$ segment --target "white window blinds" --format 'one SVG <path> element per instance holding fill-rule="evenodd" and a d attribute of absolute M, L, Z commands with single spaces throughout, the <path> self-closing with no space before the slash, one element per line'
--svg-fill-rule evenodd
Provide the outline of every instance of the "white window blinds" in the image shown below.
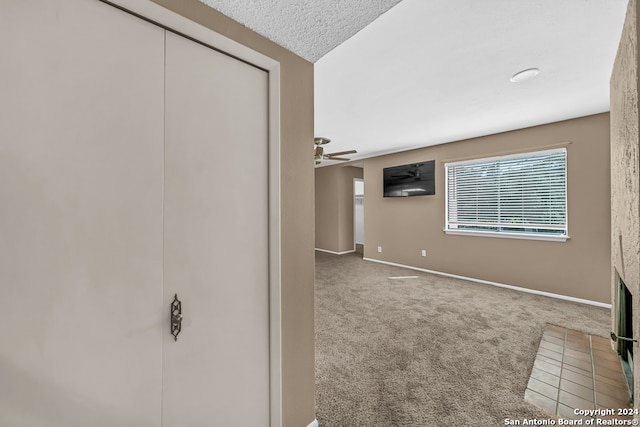
<path fill-rule="evenodd" d="M 446 232 L 450 230 L 476 232 L 563 236 L 567 236 L 566 148 L 553 150 L 446 164 Z"/>

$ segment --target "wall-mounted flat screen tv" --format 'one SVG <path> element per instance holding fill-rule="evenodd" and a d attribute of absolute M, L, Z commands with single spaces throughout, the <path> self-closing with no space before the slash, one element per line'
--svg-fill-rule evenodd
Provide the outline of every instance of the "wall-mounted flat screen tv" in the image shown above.
<path fill-rule="evenodd" d="M 430 160 L 421 162 L 385 168 L 383 170 L 383 185 L 384 197 L 403 197 L 433 195 L 435 194 L 435 160 Z"/>

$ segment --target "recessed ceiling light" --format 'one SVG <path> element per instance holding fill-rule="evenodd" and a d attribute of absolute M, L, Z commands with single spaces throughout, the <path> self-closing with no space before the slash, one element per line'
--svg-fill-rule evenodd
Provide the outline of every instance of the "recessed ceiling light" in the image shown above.
<path fill-rule="evenodd" d="M 531 69 L 526 69 L 519 72 L 513 75 L 510 79 L 510 81 L 516 83 L 531 79 L 532 78 L 538 75 L 540 70 L 537 68 L 529 68 Z"/>

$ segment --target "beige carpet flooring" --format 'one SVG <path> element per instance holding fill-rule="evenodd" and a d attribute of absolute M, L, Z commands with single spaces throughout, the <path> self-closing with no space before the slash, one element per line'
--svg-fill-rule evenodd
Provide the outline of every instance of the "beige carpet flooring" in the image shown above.
<path fill-rule="evenodd" d="M 320 427 L 465 426 L 505 426 L 505 419 L 548 418 L 552 416 L 523 399 L 545 325 L 549 323 L 595 335 L 608 336 L 610 324 L 610 310 L 364 261 L 356 254 L 337 256 L 316 251 L 316 412 Z M 419 276 L 414 279 L 389 279 L 398 276 Z"/>

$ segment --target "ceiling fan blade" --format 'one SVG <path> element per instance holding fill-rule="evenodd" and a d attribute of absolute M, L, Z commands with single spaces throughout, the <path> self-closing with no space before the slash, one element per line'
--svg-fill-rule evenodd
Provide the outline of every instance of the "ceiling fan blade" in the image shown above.
<path fill-rule="evenodd" d="M 335 157 L 331 157 L 325 156 L 325 159 L 330 160 L 347 161 L 351 160 L 347 158 Z"/>
<path fill-rule="evenodd" d="M 330 153 L 326 154 L 326 156 L 338 156 L 348 154 L 354 154 L 358 152 L 355 150 L 350 150 L 348 151 L 344 151 L 340 152 Z"/>

